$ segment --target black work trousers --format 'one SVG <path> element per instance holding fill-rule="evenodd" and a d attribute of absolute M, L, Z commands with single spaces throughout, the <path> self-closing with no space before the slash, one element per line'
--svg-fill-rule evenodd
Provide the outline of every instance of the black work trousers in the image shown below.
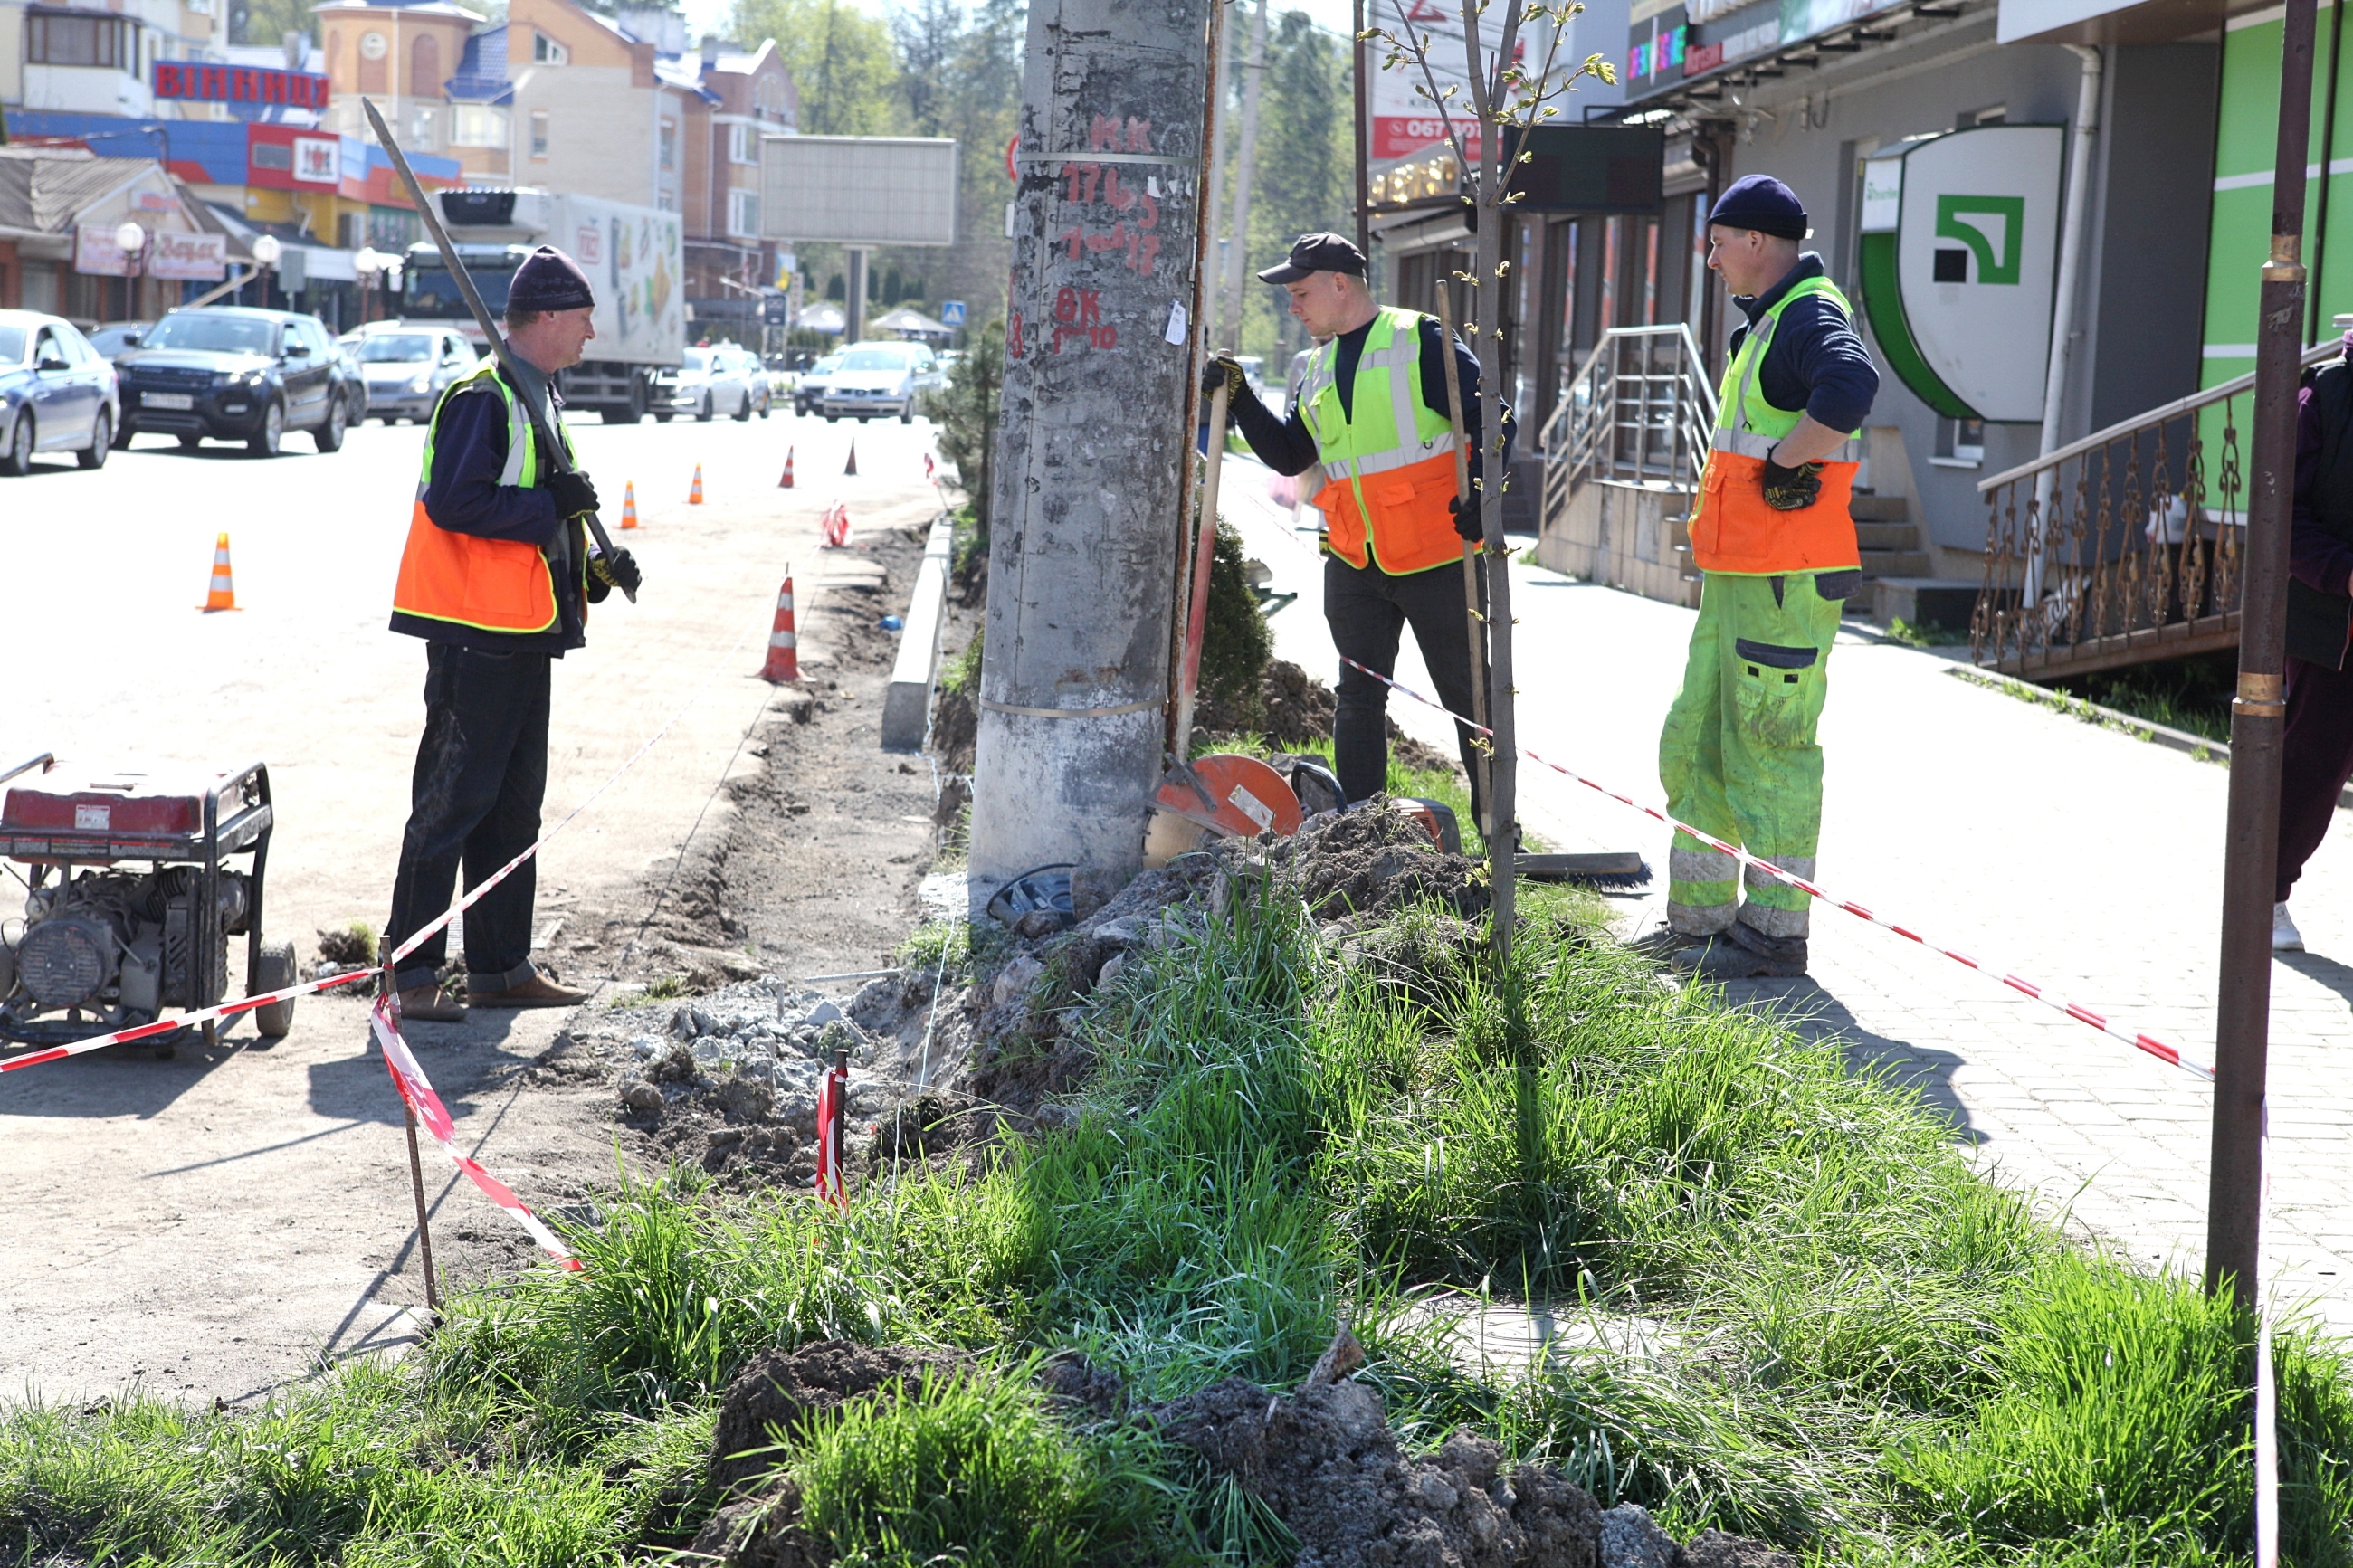
<path fill-rule="evenodd" d="M 395 946 L 449 908 L 460 867 L 470 888 L 512 859 L 538 837 L 546 773 L 552 658 L 543 653 L 492 653 L 428 643 L 425 689 L 426 720 L 412 777 L 412 811 L 404 836 L 386 937 Z M 500 991 L 529 980 L 536 859 L 524 863 L 463 915 L 466 968 L 474 989 Z M 431 984 L 447 958 L 447 930 L 436 933 L 402 962 L 395 978 L 403 990 Z"/>
<path fill-rule="evenodd" d="M 2286 901 L 2307 859 L 2319 847 L 2331 826 L 2342 791 L 2353 774 L 2353 670 L 2341 671 L 2291 657 L 2286 660 L 2285 718 L 2274 900 Z"/>
<path fill-rule="evenodd" d="M 1372 564 L 1360 569 L 1334 554 L 1325 563 L 1324 613 L 1338 654 L 1392 677 L 1402 627 L 1410 624 L 1436 690 L 1432 694 L 1457 716 L 1473 713 L 1468 616 L 1461 565 L 1451 563 L 1411 574 L 1393 575 Z M 1345 797 L 1355 803 L 1386 788 L 1388 687 L 1345 662 L 1339 668 L 1334 731 L 1335 772 Z M 1458 722 L 1459 750 L 1472 795 L 1473 826 L 1482 812 L 1474 731 Z"/>

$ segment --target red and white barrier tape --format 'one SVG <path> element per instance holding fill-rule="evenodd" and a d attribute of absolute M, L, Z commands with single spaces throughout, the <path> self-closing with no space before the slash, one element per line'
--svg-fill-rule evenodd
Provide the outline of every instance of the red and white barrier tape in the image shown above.
<path fill-rule="evenodd" d="M 582 1270 L 584 1266 L 514 1193 L 455 1145 L 454 1121 L 390 1017 L 393 998 L 379 994 L 371 1007 L 371 1024 L 396 1089 L 420 1125 L 459 1169 L 492 1202 L 509 1213 L 543 1249 L 570 1270 Z"/>
<path fill-rule="evenodd" d="M 232 1017 L 271 1004 L 326 989 L 362 982 L 379 973 L 376 969 L 363 969 L 301 983 L 269 993 L 242 998 L 208 1008 L 97 1037 L 40 1050 L 0 1061 L 0 1074 L 111 1047 L 169 1033 L 213 1020 Z"/>
<path fill-rule="evenodd" d="M 1838 909 L 1977 971 L 1994 976 L 1999 982 L 2137 1049 L 2211 1082 L 2214 1069 L 2183 1055 L 2177 1047 L 2150 1035 L 2128 1029 L 2095 1011 L 2013 973 L 1996 971 L 1966 953 L 1939 944 L 1859 904 L 1837 897 L 1807 879 L 1616 791 L 1525 747 L 1519 754 L 1580 784 L 1628 806 Z M 1492 738 L 1493 731 L 1447 710 L 1440 702 L 1344 656 L 1342 661 L 1409 697 L 1448 716 L 1469 730 Z"/>

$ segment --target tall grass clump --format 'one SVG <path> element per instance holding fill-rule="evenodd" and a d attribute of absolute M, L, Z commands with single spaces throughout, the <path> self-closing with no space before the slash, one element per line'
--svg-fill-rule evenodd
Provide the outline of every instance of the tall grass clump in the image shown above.
<path fill-rule="evenodd" d="M 1096 1435 L 1074 1434 L 1047 1415 L 1024 1368 L 1003 1379 L 982 1373 L 925 1377 L 901 1397 L 851 1402 L 819 1418 L 797 1441 L 788 1470 L 801 1491 L 803 1523 L 845 1568 L 914 1568 L 946 1561 L 981 1568 L 1049 1568 L 1166 1561 L 1166 1547 L 1180 1530 L 1171 1489 L 1159 1472 L 1157 1446 L 1133 1428 Z"/>

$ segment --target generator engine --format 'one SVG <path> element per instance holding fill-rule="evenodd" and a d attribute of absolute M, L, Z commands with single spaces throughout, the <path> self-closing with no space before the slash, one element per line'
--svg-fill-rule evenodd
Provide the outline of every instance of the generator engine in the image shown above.
<path fill-rule="evenodd" d="M 273 817 L 267 768 L 257 763 L 230 772 L 175 780 L 122 772 L 51 786 L 47 780 L 16 784 L 0 801 L 0 855 L 29 868 L 18 874 L 27 890 L 22 921 L 0 921 L 0 1038 L 47 1047 L 154 1023 L 170 1009 L 202 1010 L 221 1003 L 229 991 L 229 937 L 245 935 L 247 994 L 281 990 L 295 979 L 292 946 L 262 942 L 263 886 Z M 263 1037 L 281 1037 L 290 1026 L 292 998 L 254 1010 Z M 206 1040 L 216 1038 L 218 1019 L 204 1021 Z M 243 869 L 226 864 L 230 856 L 250 857 Z"/>
<path fill-rule="evenodd" d="M 193 867 L 173 866 L 147 872 L 82 870 L 67 881 L 37 883 L 26 900 L 25 926 L 12 947 L 0 944 L 0 979 L 13 966 L 16 984 L 0 995 L 0 1018 L 10 1024 L 44 1012 L 78 1011 L 111 1031 L 153 1021 L 165 1006 L 201 1008 L 220 1001 L 227 980 L 227 937 L 244 933 L 251 900 L 247 877 L 231 869 L 221 872 L 212 891 L 213 919 L 206 923 L 195 919 L 200 879 Z M 210 939 L 199 944 L 195 933 L 200 923 L 210 925 Z"/>

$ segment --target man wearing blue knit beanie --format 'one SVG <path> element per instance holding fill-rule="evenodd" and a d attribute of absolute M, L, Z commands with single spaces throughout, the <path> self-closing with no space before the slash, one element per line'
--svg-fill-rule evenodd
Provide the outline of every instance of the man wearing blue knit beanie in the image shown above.
<path fill-rule="evenodd" d="M 1821 809 L 1822 754 L 1815 735 L 1827 694 L 1826 667 L 1846 600 L 1860 588 L 1858 540 L 1848 504 L 1858 463 L 1857 439 L 1877 390 L 1877 375 L 1852 324 L 1852 311 L 1814 252 L 1799 250 L 1810 232 L 1803 204 L 1785 183 L 1755 174 L 1731 184 L 1710 212 L 1708 267 L 1721 275 L 1746 321 L 1731 334 L 1716 428 L 1688 528 L 1693 556 L 1702 574 L 1702 600 L 1683 686 L 1666 719 L 1660 747 L 1661 778 L 1675 817 L 1798 876 L 1813 879 Z M 1712 979 L 1803 975 L 1808 964 L 1810 896 L 1698 840 L 1678 832 L 1671 850 L 1668 924 L 1673 966 Z"/>

